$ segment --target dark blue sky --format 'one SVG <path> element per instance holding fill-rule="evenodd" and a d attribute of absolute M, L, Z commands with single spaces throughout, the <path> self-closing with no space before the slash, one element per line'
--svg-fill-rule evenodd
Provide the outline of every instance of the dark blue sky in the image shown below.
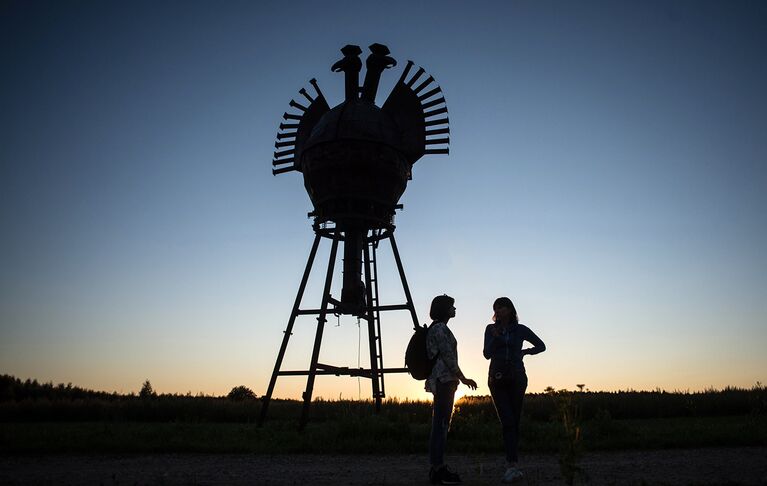
<path fill-rule="evenodd" d="M 378 100 L 381 104 L 408 58 L 425 67 L 443 87 L 451 118 L 451 155 L 419 160 L 397 219 L 399 244 L 422 321 L 432 295 L 446 292 L 457 297 L 458 316 L 454 325 L 470 375 L 482 377 L 481 334 L 495 296 L 510 295 L 525 322 L 545 339 L 550 350 L 530 364 L 531 391 L 586 382 L 590 388 L 696 388 L 764 382 L 767 311 L 767 194 L 767 62 L 767 8 L 762 2 L 450 2 L 336 3 L 324 7 L 314 2 L 3 2 L 0 8 L 0 232 L 0 372 L 105 389 L 132 390 L 148 377 L 159 391 L 223 393 L 241 383 L 263 392 L 312 238 L 307 212 L 311 209 L 298 174 L 271 177 L 273 138 L 288 101 L 315 76 L 332 106 L 342 100 L 343 80 L 329 69 L 346 43 L 387 43 L 400 66 L 384 74 Z M 329 333 L 327 353 L 346 365 L 357 365 L 357 326 L 343 320 Z M 385 351 L 396 366 L 409 334 L 406 316 L 386 316 Z M 307 366 L 312 324 L 308 321 L 287 359 L 295 367 Z M 318 382 L 319 395 L 357 394 L 353 379 Z M 398 396 L 421 396 L 417 382 L 395 379 L 389 389 Z M 383 296 L 394 302 L 401 298 L 392 277 Z M 301 383 L 286 383 L 282 394 L 297 396 Z"/>

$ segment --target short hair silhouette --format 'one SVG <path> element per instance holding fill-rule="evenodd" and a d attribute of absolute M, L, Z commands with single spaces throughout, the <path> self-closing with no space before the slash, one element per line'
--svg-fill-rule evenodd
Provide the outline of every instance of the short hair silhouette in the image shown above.
<path fill-rule="evenodd" d="M 432 301 L 430 311 L 430 316 L 432 320 L 445 322 L 447 320 L 451 317 L 450 313 L 454 304 L 455 299 L 445 294 L 436 297 Z"/>

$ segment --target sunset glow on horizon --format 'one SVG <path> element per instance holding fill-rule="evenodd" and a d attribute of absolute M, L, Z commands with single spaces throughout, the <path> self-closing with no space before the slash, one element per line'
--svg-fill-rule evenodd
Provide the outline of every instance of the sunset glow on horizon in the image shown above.
<path fill-rule="evenodd" d="M 345 44 L 385 43 L 399 64 L 383 74 L 377 102 L 382 103 L 410 58 L 433 74 L 446 96 L 451 125 L 450 156 L 424 157 L 415 166 L 395 219 L 397 243 L 420 322 L 427 322 L 430 299 L 444 292 L 456 298 L 457 316 L 449 325 L 457 338 L 461 368 L 481 386 L 473 392 L 461 386 L 457 396 L 489 394 L 482 338 L 496 297 L 511 297 L 523 322 L 546 342 L 547 352 L 525 358 L 530 392 L 585 386 L 592 391 L 748 388 L 767 381 L 767 223 L 767 62 L 767 6 L 746 2 L 518 2 L 396 3 L 382 9 L 347 1 L 322 8 L 315 4 L 168 2 L 10 2 L 0 9 L 0 55 L 5 67 L 0 94 L 0 231 L 0 374 L 121 393 L 137 392 L 147 378 L 158 393 L 226 395 L 233 386 L 245 385 L 261 397 L 266 389 L 314 236 L 307 214 L 312 208 L 299 173 L 271 176 L 274 135 L 291 98 L 314 76 L 332 107 L 343 99 L 344 77 L 329 70 Z M 368 367 L 367 334 L 352 316 L 328 316 L 319 362 L 339 366 Z M 408 312 L 382 312 L 384 367 L 402 367 L 413 325 Z M 282 370 L 307 370 L 316 328 L 314 316 L 297 319 Z M 319 375 L 313 397 L 370 399 L 370 380 Z M 403 304 L 404 296 L 388 243 L 378 253 L 380 304 Z M 430 399 L 421 382 L 400 374 L 386 376 L 386 398 Z M 301 306 L 318 308 L 330 248 L 323 241 Z M 301 398 L 306 378 L 279 377 L 274 398 Z M 336 264 L 332 294 L 340 295 L 341 267 Z"/>

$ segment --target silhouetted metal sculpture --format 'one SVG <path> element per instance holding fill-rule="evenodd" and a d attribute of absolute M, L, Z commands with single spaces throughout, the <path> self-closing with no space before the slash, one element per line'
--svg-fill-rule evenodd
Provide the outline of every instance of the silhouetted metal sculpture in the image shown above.
<path fill-rule="evenodd" d="M 375 103 L 380 77 L 384 70 L 397 65 L 386 46 L 373 43 L 366 61 L 367 72 L 361 89 L 359 82 L 361 48 L 350 44 L 341 49 L 344 57 L 332 66 L 332 72 L 343 72 L 345 77 L 345 100 L 331 110 L 314 78 L 310 80 L 316 94 L 312 96 L 304 88 L 299 91 L 308 104 L 290 101 L 290 106 L 298 110 L 298 114 L 284 113 L 275 145 L 273 175 L 295 171 L 303 172 L 304 184 L 315 209 L 308 215 L 314 219 L 315 238 L 263 403 L 259 423 L 264 421 L 278 376 L 308 376 L 300 427 L 306 425 L 316 375 L 344 375 L 370 378 L 377 411 L 385 394 L 384 373 L 407 372 L 405 368 L 384 368 L 381 342 L 380 311 L 409 310 L 414 324 L 419 324 L 394 237 L 393 216 L 412 173 L 412 165 L 425 154 L 448 154 L 449 132 L 446 102 L 432 76 L 422 79 L 425 72 L 421 67 L 409 78 L 414 63 L 409 60 L 402 74 L 383 106 L 379 108 Z M 318 363 L 318 357 L 327 313 L 354 315 L 367 321 L 370 355 L 370 369 L 339 367 Z M 309 371 L 281 371 L 281 365 L 295 320 L 298 315 L 317 315 L 317 328 Z M 376 254 L 379 241 L 389 239 L 406 298 L 405 304 L 379 305 Z M 304 291 L 322 237 L 332 242 L 320 309 L 299 309 Z M 339 242 L 343 242 L 343 282 L 340 300 L 334 299 L 330 291 Z"/>

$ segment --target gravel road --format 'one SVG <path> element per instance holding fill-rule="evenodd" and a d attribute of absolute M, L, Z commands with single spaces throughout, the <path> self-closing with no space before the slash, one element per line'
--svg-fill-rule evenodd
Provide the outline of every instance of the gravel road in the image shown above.
<path fill-rule="evenodd" d="M 372 485 L 427 484 L 427 457 L 411 455 L 247 455 L 187 454 L 127 455 L 20 455 L 0 456 L 0 484 L 122 485 L 185 484 L 214 485 L 363 484 Z M 745 447 L 647 451 L 631 451 L 592 453 L 584 456 L 580 464 L 590 477 L 589 485 L 732 485 L 741 484 L 767 486 L 767 447 Z M 464 484 L 500 484 L 499 478 L 503 471 L 503 458 L 482 455 L 448 455 L 448 463 L 463 476 Z M 527 476 L 520 485 L 564 485 L 560 474 L 556 455 L 536 454 L 524 456 L 522 466 Z"/>

